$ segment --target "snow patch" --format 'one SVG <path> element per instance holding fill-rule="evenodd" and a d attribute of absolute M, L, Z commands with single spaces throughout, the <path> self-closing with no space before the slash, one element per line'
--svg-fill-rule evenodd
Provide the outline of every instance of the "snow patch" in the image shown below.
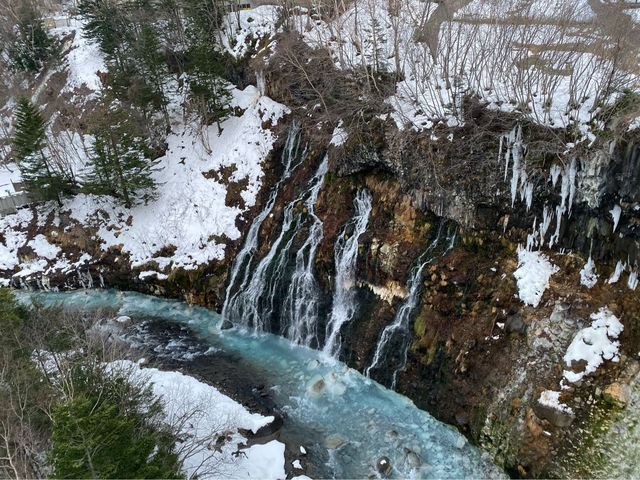
<path fill-rule="evenodd" d="M 162 399 L 164 411 L 168 421 L 172 424 L 182 419 L 181 436 L 184 440 L 178 449 L 183 456 L 183 471 L 187 478 L 213 479 L 222 477 L 232 479 L 282 479 L 286 477 L 284 466 L 285 445 L 277 440 L 261 445 L 255 445 L 242 451 L 245 455 L 232 455 L 239 444 L 245 441 L 244 437 L 238 433 L 238 429 L 248 429 L 254 432 L 273 421 L 275 417 L 265 417 L 256 413 L 251 413 L 241 404 L 221 393 L 215 388 L 187 375 L 173 371 L 163 371 L 152 368 L 142 368 L 132 361 L 117 361 L 109 364 L 112 369 L 124 369 L 134 376 L 149 380 L 152 384 L 154 394 Z M 224 434 L 231 433 L 232 439 L 224 444 L 218 452 L 208 448 L 215 439 L 215 434 Z"/>
<path fill-rule="evenodd" d="M 99 91 L 101 87 L 100 79 L 97 74 L 98 71 L 105 72 L 107 71 L 103 55 L 98 44 L 85 36 L 82 27 L 82 23 L 76 20 L 72 20 L 72 29 L 75 33 L 71 48 L 66 58 L 68 69 L 68 78 L 62 92 L 72 92 L 83 85 L 93 92 L 92 95 Z"/>
<path fill-rule="evenodd" d="M 341 146 L 346 143 L 348 136 L 346 131 L 343 126 L 343 122 L 344 121 L 340 120 L 335 128 L 333 132 L 331 142 L 330 140 L 330 145 L 337 147 Z"/>
<path fill-rule="evenodd" d="M 140 272 L 139 277 L 141 280 L 145 280 L 148 278 L 155 278 L 159 280 L 166 280 L 168 277 L 168 275 L 155 271 L 142 271 L 144 272 Z"/>
<path fill-rule="evenodd" d="M 592 324 L 578 332 L 574 337 L 564 356 L 564 360 L 567 367 L 571 367 L 574 363 L 587 362 L 582 372 L 576 372 L 569 370 L 564 370 L 564 378 L 571 383 L 578 382 L 586 375 L 594 372 L 606 359 L 617 363 L 620 359 L 618 354 L 620 343 L 616 340 L 624 328 L 619 319 L 606 307 L 602 307 L 590 316 Z"/>
<path fill-rule="evenodd" d="M 270 45 L 269 39 L 273 38 L 277 32 L 276 25 L 279 15 L 280 7 L 269 5 L 263 5 L 252 9 L 242 10 L 225 15 L 224 34 L 222 41 L 223 47 L 231 54 L 237 58 L 241 58 L 252 50 L 258 50 L 261 42 Z"/>
<path fill-rule="evenodd" d="M 518 267 L 513 275 L 516 278 L 519 292 L 519 298 L 526 304 L 534 307 L 538 306 L 544 293 L 549 284 L 549 278 L 558 271 L 558 267 L 552 264 L 546 256 L 540 252 L 529 251 L 525 249 L 520 248 L 518 252 Z"/>
<path fill-rule="evenodd" d="M 595 264 L 590 256 L 588 260 L 580 272 L 580 281 L 581 285 L 585 286 L 590 289 L 595 286 L 598 280 L 598 276 L 596 273 L 596 269 Z"/>
<path fill-rule="evenodd" d="M 559 398 L 561 393 L 560 391 L 544 390 L 541 394 L 538 400 L 540 404 L 568 414 L 573 414 L 572 409 L 566 405 L 560 402 Z"/>
<path fill-rule="evenodd" d="M 27 245 L 32 248 L 35 253 L 39 256 L 51 260 L 57 257 L 61 250 L 58 246 L 50 244 L 45 236 L 41 234 L 39 234 L 27 243 Z"/>

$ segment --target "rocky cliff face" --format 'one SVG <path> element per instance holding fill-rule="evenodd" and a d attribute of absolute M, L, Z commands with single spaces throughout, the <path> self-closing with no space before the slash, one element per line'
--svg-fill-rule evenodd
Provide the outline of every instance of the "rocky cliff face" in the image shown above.
<path fill-rule="evenodd" d="M 318 348 L 323 344 L 336 286 L 335 244 L 354 215 L 354 196 L 363 188 L 371 193 L 372 207 L 366 230 L 359 237 L 354 283 L 356 314 L 343 328 L 341 357 L 350 365 L 395 388 L 441 420 L 455 425 L 514 475 L 589 475 L 600 466 L 586 461 L 586 449 L 601 426 L 616 416 L 629 400 L 629 384 L 635 379 L 640 331 L 640 302 L 635 292 L 638 246 L 640 156 L 634 139 L 600 141 L 567 152 L 564 141 L 545 139 L 549 132 L 469 104 L 469 118 L 463 127 L 436 129 L 431 136 L 401 131 L 381 121 L 371 127 L 365 143 L 358 135 L 339 145 L 330 145 L 331 133 L 306 124 L 302 137 L 309 140 L 305 159 L 281 185 L 273 208 L 260 227 L 256 259 L 265 257 L 279 236 L 287 204 L 303 217 L 310 206 L 298 199 L 326 154 L 330 166 L 313 208 L 322 225 L 322 237 L 312 264 L 319 294 Z M 47 274 L 7 268 L 3 273 L 13 286 L 25 288 L 115 287 L 174 297 L 218 309 L 223 306 L 231 262 L 252 222 L 265 205 L 270 192 L 284 171 L 280 159 L 293 115 L 275 128 L 279 139 L 264 165 L 263 187 L 254 206 L 237 223 L 243 237 L 227 242 L 224 260 L 210 262 L 193 269 L 177 268 L 165 275 L 152 262 L 135 268 L 120 246 L 104 249 L 94 230 L 71 217 L 38 207 L 23 212 L 12 228 L 29 241 L 17 252 L 21 265 L 44 260 L 35 240 L 41 235 L 66 256 L 70 267 Z M 600 365 L 574 382 L 568 382 L 566 372 L 584 372 L 590 361 L 567 363 L 565 356 L 579 333 L 595 324 L 591 317 L 603 307 L 620 320 L 625 329 L 610 342 L 620 342 L 615 355 L 599 355 Z M 516 272 L 521 266 L 519 247 L 545 251 L 547 261 L 556 267 L 535 306 L 524 304 Z M 388 337 L 393 354 L 376 355 L 387 330 L 398 321 L 398 312 L 408 309 L 399 337 Z M 294 266 L 291 258 L 282 275 L 291 275 Z M 423 256 L 436 241 L 438 254 Z M 283 334 L 283 326 L 274 322 L 270 330 Z M 584 269 L 590 257 L 597 271 Z M 157 258 L 170 257 L 171 251 L 160 251 Z M 302 234 L 291 251 L 302 246 Z M 278 296 L 287 295 L 285 282 Z M 150 269 L 155 275 L 140 275 Z"/>
<path fill-rule="evenodd" d="M 405 172 L 393 145 L 382 139 L 374 150 L 348 145 L 330 151 L 332 170 L 315 207 L 324 224 L 324 236 L 315 265 L 325 304 L 331 304 L 334 270 L 332 251 L 340 227 L 352 216 L 352 200 L 358 188 L 367 188 L 374 198 L 368 231 L 360 239 L 356 284 L 359 313 L 344 329 L 345 345 L 342 357 L 355 368 L 366 372 L 374 360 L 376 347 L 409 293 L 408 281 L 411 270 L 429 244 L 443 218 L 459 226 L 455 247 L 424 267 L 419 301 L 409 322 L 410 338 L 406 364 L 397 374 L 396 389 L 439 418 L 454 425 L 487 450 L 514 476 L 547 475 L 589 475 L 595 468 L 583 454 L 603 418 L 612 419 L 628 400 L 627 389 L 637 367 L 638 301 L 633 280 L 637 250 L 637 188 L 623 179 L 622 171 L 637 171 L 637 148 L 626 144 L 603 143 L 557 161 L 537 161 L 526 145 L 521 147 L 520 167 L 515 167 L 513 153 L 506 167 L 504 158 L 508 140 L 495 131 L 492 144 L 483 151 L 463 140 L 438 141 L 422 150 L 408 150 L 414 159 L 436 148 L 457 152 L 455 158 L 438 169 Z M 578 334 L 592 323 L 593 314 L 604 306 L 624 324 L 618 357 L 605 357 L 600 368 L 575 382 L 566 382 L 566 371 L 582 372 L 587 362 L 567 363 L 566 354 Z M 522 303 L 515 273 L 519 267 L 518 248 L 528 244 L 535 250 L 543 248 L 556 270 L 536 307 Z M 590 256 L 596 263 L 598 280 L 594 286 L 584 282 L 585 266 Z M 371 371 L 373 377 L 390 386 L 392 365 Z M 619 279 L 620 259 L 629 273 Z M 561 218 L 559 225 L 547 212 L 552 211 Z M 547 401 L 549 395 L 558 397 L 556 403 Z M 516 168 L 518 178 L 512 191 Z M 461 161 L 467 153 L 471 161 Z"/>

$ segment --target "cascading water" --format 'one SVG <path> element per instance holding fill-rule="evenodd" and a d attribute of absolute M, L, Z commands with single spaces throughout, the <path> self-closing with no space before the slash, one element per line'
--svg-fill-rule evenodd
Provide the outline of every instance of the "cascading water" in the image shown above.
<path fill-rule="evenodd" d="M 359 191 L 354 200 L 355 210 L 355 216 L 345 227 L 338 238 L 335 245 L 335 264 L 336 268 L 335 289 L 332 308 L 326 329 L 326 338 L 323 352 L 335 358 L 339 356 L 341 348 L 341 338 L 340 334 L 341 328 L 353 318 L 356 311 L 354 286 L 355 280 L 355 271 L 358 252 L 358 240 L 365 231 L 367 227 L 372 206 L 371 194 L 365 189 Z"/>
<path fill-rule="evenodd" d="M 265 207 L 255 218 L 250 227 L 243 246 L 236 256 L 232 264 L 229 284 L 226 291 L 225 300 L 222 311 L 223 318 L 232 321 L 236 320 L 237 302 L 236 303 L 238 293 L 244 291 L 250 279 L 250 266 L 258 246 L 259 232 L 262 224 L 273 209 L 281 184 L 288 178 L 293 170 L 306 158 L 307 148 L 300 149 L 301 128 L 299 123 L 294 121 L 289 131 L 281 157 L 284 169 L 282 176 L 271 191 Z"/>
<path fill-rule="evenodd" d="M 318 309 L 319 300 L 317 283 L 313 271 L 313 266 L 317 250 L 323 237 L 323 223 L 315 213 L 314 207 L 322 184 L 322 179 L 328 170 L 328 162 L 326 156 L 317 174 L 321 176 L 315 187 L 305 204 L 308 214 L 312 220 L 307 238 L 302 246 L 298 251 L 296 255 L 294 272 L 292 276 L 288 294 L 285 299 L 283 313 L 283 325 L 289 325 L 284 332 L 285 336 L 295 343 L 312 347 L 314 340 L 317 346 L 317 331 Z"/>
<path fill-rule="evenodd" d="M 411 320 L 420 298 L 424 268 L 436 259 L 445 255 L 453 248 L 456 236 L 454 231 L 448 233 L 443 241 L 442 237 L 443 223 L 441 223 L 435 238 L 419 258 L 417 263 L 411 271 L 407 285 L 408 295 L 397 311 L 392 323 L 384 328 L 378 341 L 371 365 L 365 370 L 365 374 L 368 378 L 376 371 L 386 374 L 391 373 L 390 387 L 395 390 L 398 374 L 406 368 L 409 347 L 411 339 Z M 376 378 L 382 382 L 384 378 Z"/>
<path fill-rule="evenodd" d="M 325 156 L 311 181 L 308 189 L 285 206 L 283 220 L 278 238 L 274 242 L 269 251 L 252 272 L 248 265 L 245 270 L 246 281 L 242 282 L 238 290 L 225 303 L 223 314 L 225 319 L 244 326 L 253 327 L 255 331 L 269 331 L 273 315 L 276 310 L 277 292 L 282 290 L 291 250 L 297 233 L 302 230 L 306 223 L 305 219 L 310 218 L 309 235 L 300 251 L 308 251 L 307 261 L 310 275 L 316 249 L 322 237 L 322 223 L 313 210 L 316 201 L 328 168 L 328 162 Z M 306 209 L 306 215 L 301 211 L 296 212 L 296 206 L 304 200 Z M 281 325 L 287 325 L 288 321 L 286 316 L 280 319 Z M 284 328 L 283 333 L 287 334 L 292 330 Z"/>

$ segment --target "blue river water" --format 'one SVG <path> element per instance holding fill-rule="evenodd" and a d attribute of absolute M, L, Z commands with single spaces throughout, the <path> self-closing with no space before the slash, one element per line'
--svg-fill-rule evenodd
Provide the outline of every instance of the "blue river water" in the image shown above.
<path fill-rule="evenodd" d="M 109 290 L 84 290 L 64 293 L 45 292 L 35 293 L 18 292 L 18 297 L 27 303 L 32 294 L 45 304 L 55 304 L 87 310 L 106 307 L 119 309 L 119 314 L 133 317 L 155 317 L 189 326 L 202 340 L 217 348 L 240 356 L 250 364 L 256 365 L 265 375 L 264 383 L 271 387 L 271 394 L 277 405 L 295 421 L 314 433 L 314 442 L 327 449 L 328 468 L 336 478 L 365 478 L 375 473 L 376 462 L 383 456 L 391 460 L 393 478 L 488 478 L 505 477 L 504 473 L 492 463 L 487 454 L 472 446 L 455 429 L 436 420 L 426 412 L 419 409 L 407 398 L 382 386 L 343 364 L 309 348 L 294 345 L 282 337 L 270 334 L 254 334 L 235 329 L 220 331 L 221 317 L 213 311 L 181 302 L 134 293 Z"/>

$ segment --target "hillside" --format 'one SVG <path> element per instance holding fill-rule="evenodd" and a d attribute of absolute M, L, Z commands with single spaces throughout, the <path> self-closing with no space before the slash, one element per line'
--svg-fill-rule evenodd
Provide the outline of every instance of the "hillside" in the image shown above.
<path fill-rule="evenodd" d="M 637 472 L 637 461 L 615 447 L 617 428 L 630 449 L 637 434 L 629 419 L 636 410 L 640 347 L 640 300 L 637 292 L 640 249 L 640 5 L 629 0 L 527 1 L 456 0 L 278 4 L 247 7 L 195 0 L 151 2 L 84 0 L 76 2 L 33 3 L 46 52 L 20 53 L 22 14 L 14 1 L 4 5 L 0 105 L 0 285 L 16 289 L 54 291 L 103 288 L 146 293 L 208 307 L 223 315 L 222 329 L 283 336 L 293 344 L 314 349 L 408 398 L 439 420 L 454 426 L 511 477 L 627 476 Z M 25 58 L 38 60 L 26 69 Z"/>

